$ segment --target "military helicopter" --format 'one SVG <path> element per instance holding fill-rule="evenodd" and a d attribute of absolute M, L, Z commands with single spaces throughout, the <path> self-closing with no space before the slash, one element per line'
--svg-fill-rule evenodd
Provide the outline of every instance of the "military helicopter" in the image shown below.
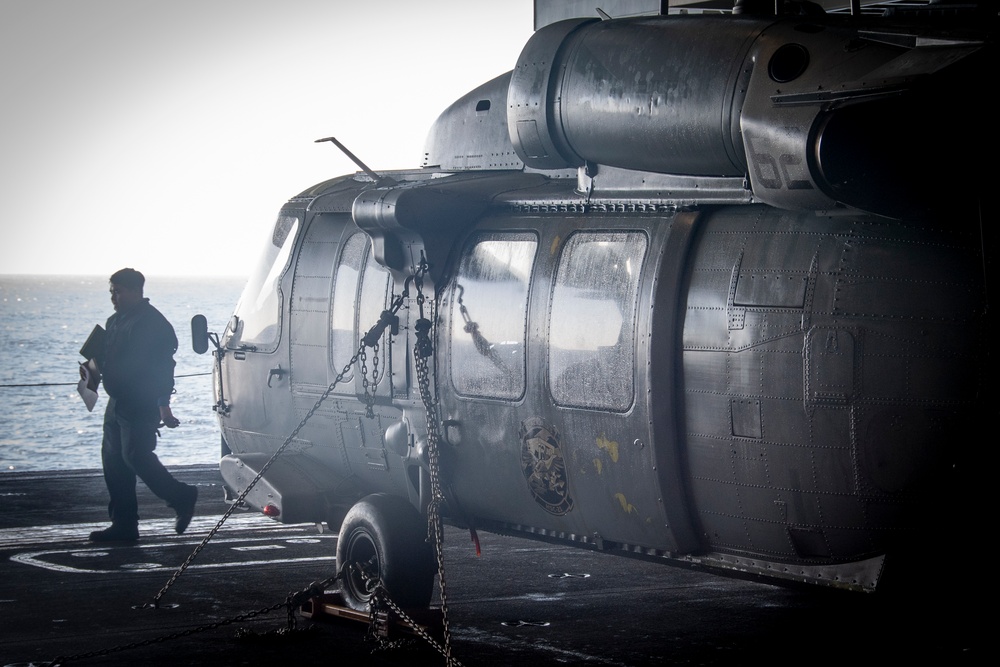
<path fill-rule="evenodd" d="M 706 4 L 606 3 L 604 10 L 538 0 L 536 30 L 510 72 L 483 84 L 449 106 L 431 128 L 420 168 L 378 173 L 356 158 L 360 171 L 312 186 L 283 205 L 261 258 L 223 334 L 208 334 L 203 319 L 194 323 L 196 350 L 215 342 L 215 400 L 223 441 L 222 474 L 231 499 L 257 480 L 242 500 L 282 523 L 318 522 L 339 530 L 338 564 L 365 564 L 403 605 L 428 605 L 436 569 L 425 530 L 427 514 L 440 511 L 449 523 L 732 575 L 872 592 L 897 572 L 920 578 L 927 551 L 955 549 L 981 507 L 976 433 L 985 431 L 987 289 L 993 203 L 986 193 L 996 167 L 975 157 L 993 154 L 985 83 L 996 72 L 995 9 L 973 3 L 805 3 L 748 3 L 724 12 L 699 11 Z M 365 580 L 348 575 L 343 584 L 346 604 L 364 610 L 371 595 Z"/>

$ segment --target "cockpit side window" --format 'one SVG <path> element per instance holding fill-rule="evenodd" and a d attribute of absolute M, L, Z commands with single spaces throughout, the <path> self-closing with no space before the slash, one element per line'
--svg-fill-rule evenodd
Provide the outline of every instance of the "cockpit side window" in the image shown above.
<path fill-rule="evenodd" d="M 636 311 L 639 274 L 647 247 L 647 238 L 642 232 L 578 232 L 568 238 L 562 251 L 553 290 L 550 315 L 548 369 L 552 397 L 558 405 L 618 411 L 626 411 L 634 401 L 634 363 Z"/>
<path fill-rule="evenodd" d="M 451 378 L 456 391 L 461 395 L 512 400 L 520 399 L 525 389 L 525 353 L 529 284 L 537 246 L 537 239 L 533 234 L 521 233 L 510 234 L 490 233 L 475 237 L 462 258 L 452 300 L 451 361 Z"/>
<path fill-rule="evenodd" d="M 392 280 L 388 271 L 376 261 L 369 243 L 365 255 L 364 269 L 362 274 L 360 299 L 357 310 L 358 318 L 356 334 L 356 341 L 365 335 L 380 319 L 382 311 L 390 306 Z M 389 330 L 386 330 L 380 340 L 378 349 L 366 349 L 366 365 L 368 373 L 367 380 L 373 385 L 377 384 L 377 395 L 385 395 L 389 390 L 390 382 L 384 381 L 389 375 Z"/>
<path fill-rule="evenodd" d="M 227 332 L 227 346 L 231 348 L 252 347 L 265 352 L 274 350 L 279 340 L 282 302 L 281 280 L 290 263 L 290 257 L 300 225 L 300 218 L 290 215 L 280 215 L 273 228 L 270 242 L 266 247 L 237 304 L 234 318 Z"/>
<path fill-rule="evenodd" d="M 355 325 L 356 303 L 362 263 L 364 259 L 367 237 L 364 233 L 355 233 L 345 242 L 336 271 L 331 312 L 331 359 L 334 371 L 340 373 L 358 349 L 359 340 L 355 335 Z M 353 378 L 353 372 L 349 372 L 343 379 L 347 382 Z M 340 390 L 351 385 L 341 385 Z"/>
<path fill-rule="evenodd" d="M 379 321 L 382 311 L 389 306 L 391 282 L 391 274 L 374 259 L 367 235 L 359 232 L 349 237 L 345 244 L 336 270 L 331 311 L 331 362 L 335 371 L 340 373 L 359 349 L 360 340 L 374 324 Z M 378 382 L 378 394 L 382 395 L 388 391 L 389 382 L 383 382 L 388 372 L 388 332 L 380 342 L 378 351 L 366 349 L 366 366 L 369 384 Z M 349 382 L 355 376 L 352 370 L 344 378 L 345 383 L 338 386 L 338 391 L 355 391 Z"/>

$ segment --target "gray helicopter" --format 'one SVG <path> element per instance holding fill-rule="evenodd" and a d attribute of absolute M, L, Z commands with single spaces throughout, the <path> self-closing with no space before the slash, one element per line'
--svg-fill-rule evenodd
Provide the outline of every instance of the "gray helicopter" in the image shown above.
<path fill-rule="evenodd" d="M 958 550 L 981 522 L 988 369 L 986 272 L 991 265 L 995 142 L 987 97 L 996 69 L 996 8 L 986 3 L 825 3 L 746 3 L 724 12 L 701 11 L 708 2 L 621 18 L 619 2 L 601 12 L 538 0 L 536 31 L 509 72 L 473 90 L 446 109 L 431 129 L 419 169 L 376 173 L 354 157 L 361 171 L 317 184 L 286 202 L 227 328 L 217 336 L 195 319 L 195 349 L 215 343 L 215 404 L 223 439 L 221 469 L 229 495 L 284 523 L 316 522 L 339 531 L 338 566 L 359 566 L 342 578 L 346 604 L 366 610 L 373 576 L 403 605 L 428 605 L 436 571 L 433 550 L 425 541 L 428 514 L 462 526 L 771 581 L 807 583 L 871 592 L 895 575 L 926 582 L 941 576 L 926 565 L 929 552 Z"/>

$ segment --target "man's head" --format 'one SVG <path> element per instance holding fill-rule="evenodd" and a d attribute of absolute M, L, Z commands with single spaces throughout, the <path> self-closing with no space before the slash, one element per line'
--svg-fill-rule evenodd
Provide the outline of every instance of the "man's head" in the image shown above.
<path fill-rule="evenodd" d="M 110 290 L 112 303 L 116 311 L 129 309 L 140 303 L 143 298 L 144 275 L 133 268 L 124 268 L 114 273 L 110 278 Z"/>

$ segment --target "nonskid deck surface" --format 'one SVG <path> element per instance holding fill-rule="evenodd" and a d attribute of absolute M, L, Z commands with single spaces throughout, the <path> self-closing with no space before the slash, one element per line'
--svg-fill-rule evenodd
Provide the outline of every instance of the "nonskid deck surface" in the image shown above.
<path fill-rule="evenodd" d="M 886 607 L 865 596 L 819 594 L 735 580 L 577 549 L 481 533 L 482 556 L 478 558 L 465 530 L 446 530 L 446 566 L 454 656 L 466 665 L 741 665 L 763 660 L 772 665 L 829 664 L 863 655 L 870 660 L 922 656 L 969 664 L 984 659 L 983 619 L 974 617 L 971 605 Z M 89 532 L 104 525 L 105 491 L 100 471 L 6 473 L 0 479 L 0 665 L 47 661 L 147 641 L 212 624 L 284 601 L 286 596 L 334 573 L 336 535 L 308 525 L 283 526 L 255 513 L 237 512 L 161 600 L 161 609 L 133 609 L 149 602 L 225 511 L 218 471 L 210 467 L 175 468 L 177 478 L 200 487 L 195 519 L 185 536 L 174 535 L 172 513 L 140 484 L 141 539 L 136 545 L 97 545 L 86 540 Z M 365 638 L 366 625 L 350 621 L 321 623 L 299 617 L 298 627 L 312 629 L 286 637 L 262 636 L 288 625 L 283 608 L 248 621 L 69 663 L 84 665 L 159 664 L 212 665 L 265 665 L 335 657 L 341 665 L 444 665 L 440 655 L 420 644 L 375 653 Z M 947 582 L 947 563 L 928 563 L 928 574 Z M 238 639 L 237 628 L 255 631 Z"/>

